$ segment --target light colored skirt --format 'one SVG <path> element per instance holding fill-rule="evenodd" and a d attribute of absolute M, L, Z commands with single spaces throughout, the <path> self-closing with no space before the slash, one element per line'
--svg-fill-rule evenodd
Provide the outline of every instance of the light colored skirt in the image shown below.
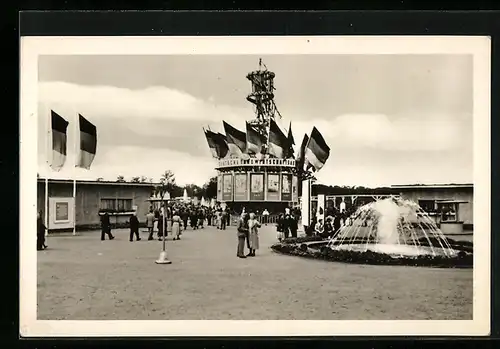
<path fill-rule="evenodd" d="M 249 234 L 249 244 L 251 249 L 255 249 L 255 250 L 259 249 L 259 239 L 258 232 L 254 231 L 250 231 Z"/>

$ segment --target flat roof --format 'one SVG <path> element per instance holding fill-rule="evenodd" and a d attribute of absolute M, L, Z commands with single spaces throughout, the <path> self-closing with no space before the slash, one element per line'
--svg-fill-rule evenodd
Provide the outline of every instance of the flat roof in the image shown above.
<path fill-rule="evenodd" d="M 76 180 L 76 184 L 81 185 L 106 185 L 129 186 L 133 186 L 152 187 L 160 183 L 140 182 L 132 182 L 128 181 L 124 182 L 110 181 L 85 180 L 84 180 Z M 61 184 L 73 184 L 73 180 L 69 179 L 48 179 L 49 184 L 54 184 L 58 183 Z M 46 178 L 38 178 L 38 183 L 45 183 Z"/>
<path fill-rule="evenodd" d="M 473 184 L 469 183 L 461 184 L 449 183 L 451 184 L 417 184 L 395 185 L 391 185 L 391 188 L 398 189 L 416 189 L 423 188 L 421 189 L 432 188 L 438 189 L 449 188 L 473 188 Z"/>

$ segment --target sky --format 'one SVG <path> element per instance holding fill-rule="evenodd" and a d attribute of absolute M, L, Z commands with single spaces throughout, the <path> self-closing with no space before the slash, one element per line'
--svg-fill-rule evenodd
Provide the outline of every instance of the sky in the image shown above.
<path fill-rule="evenodd" d="M 275 102 L 283 118 L 277 121 L 285 130 L 291 122 L 297 148 L 304 135 L 317 126 L 331 149 L 328 161 L 317 174 L 318 182 L 328 185 L 382 186 L 400 184 L 473 183 L 473 82 L 472 55 L 358 55 L 183 55 L 141 56 L 81 55 L 39 56 L 38 171 L 41 177 L 114 180 L 121 174 L 128 180 L 135 176 L 147 176 L 157 181 L 165 170 L 173 170 L 178 184 L 204 184 L 215 172 L 216 160 L 212 158 L 201 127 L 223 132 L 222 119 L 244 131 L 245 121 L 255 117 L 253 107 L 245 98 L 252 88 L 245 74 L 256 69 L 260 57 L 268 69 L 275 72 Z M 51 108 L 70 122 L 68 133 L 68 155 L 65 167 L 59 172 L 49 171 L 47 154 L 49 119 Z M 74 169 L 75 120 L 79 112 L 96 126 L 98 134 L 97 154 L 90 170 Z"/>

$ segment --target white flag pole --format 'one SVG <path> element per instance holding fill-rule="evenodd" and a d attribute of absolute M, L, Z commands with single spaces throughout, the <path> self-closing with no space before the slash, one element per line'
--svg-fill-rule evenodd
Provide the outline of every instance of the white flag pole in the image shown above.
<path fill-rule="evenodd" d="M 49 159 L 51 155 L 51 149 L 50 145 L 51 135 L 51 113 L 49 108 L 49 112 L 46 121 L 47 125 L 48 125 L 46 141 L 46 154 L 47 172 L 45 175 L 45 184 L 44 217 L 44 223 L 46 227 L 45 234 L 46 238 L 48 235 L 49 226 L 48 219 L 48 215 L 49 203 L 48 196 L 49 198 L 48 189 L 48 176 L 50 172 L 50 161 Z"/>
<path fill-rule="evenodd" d="M 79 137 L 78 132 L 78 126 L 79 120 L 77 112 L 76 114 L 76 119 L 74 123 L 74 158 L 73 179 L 73 200 L 74 198 L 73 207 L 73 225 L 74 223 L 73 232 L 73 236 L 77 235 L 76 234 L 76 170 L 78 162 L 77 158 L 78 156 L 78 141 Z"/>

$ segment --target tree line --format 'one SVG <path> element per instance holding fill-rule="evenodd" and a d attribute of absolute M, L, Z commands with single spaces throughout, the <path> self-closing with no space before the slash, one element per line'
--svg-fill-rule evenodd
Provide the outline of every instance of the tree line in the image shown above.
<path fill-rule="evenodd" d="M 201 197 L 210 198 L 215 198 L 217 194 L 217 177 L 215 176 L 211 177 L 205 184 L 201 186 L 194 184 L 188 184 L 183 186 L 177 185 L 175 175 L 171 170 L 166 170 L 161 176 L 158 183 L 154 183 L 154 181 L 151 177 L 141 176 L 136 176 L 127 181 L 123 175 L 117 176 L 116 182 L 123 183 L 151 183 L 154 187 L 154 192 L 162 194 L 169 193 L 171 197 L 178 197 L 183 196 L 185 188 L 189 197 L 197 197 L 199 200 Z M 98 178 L 97 181 L 103 181 L 103 178 Z"/>

